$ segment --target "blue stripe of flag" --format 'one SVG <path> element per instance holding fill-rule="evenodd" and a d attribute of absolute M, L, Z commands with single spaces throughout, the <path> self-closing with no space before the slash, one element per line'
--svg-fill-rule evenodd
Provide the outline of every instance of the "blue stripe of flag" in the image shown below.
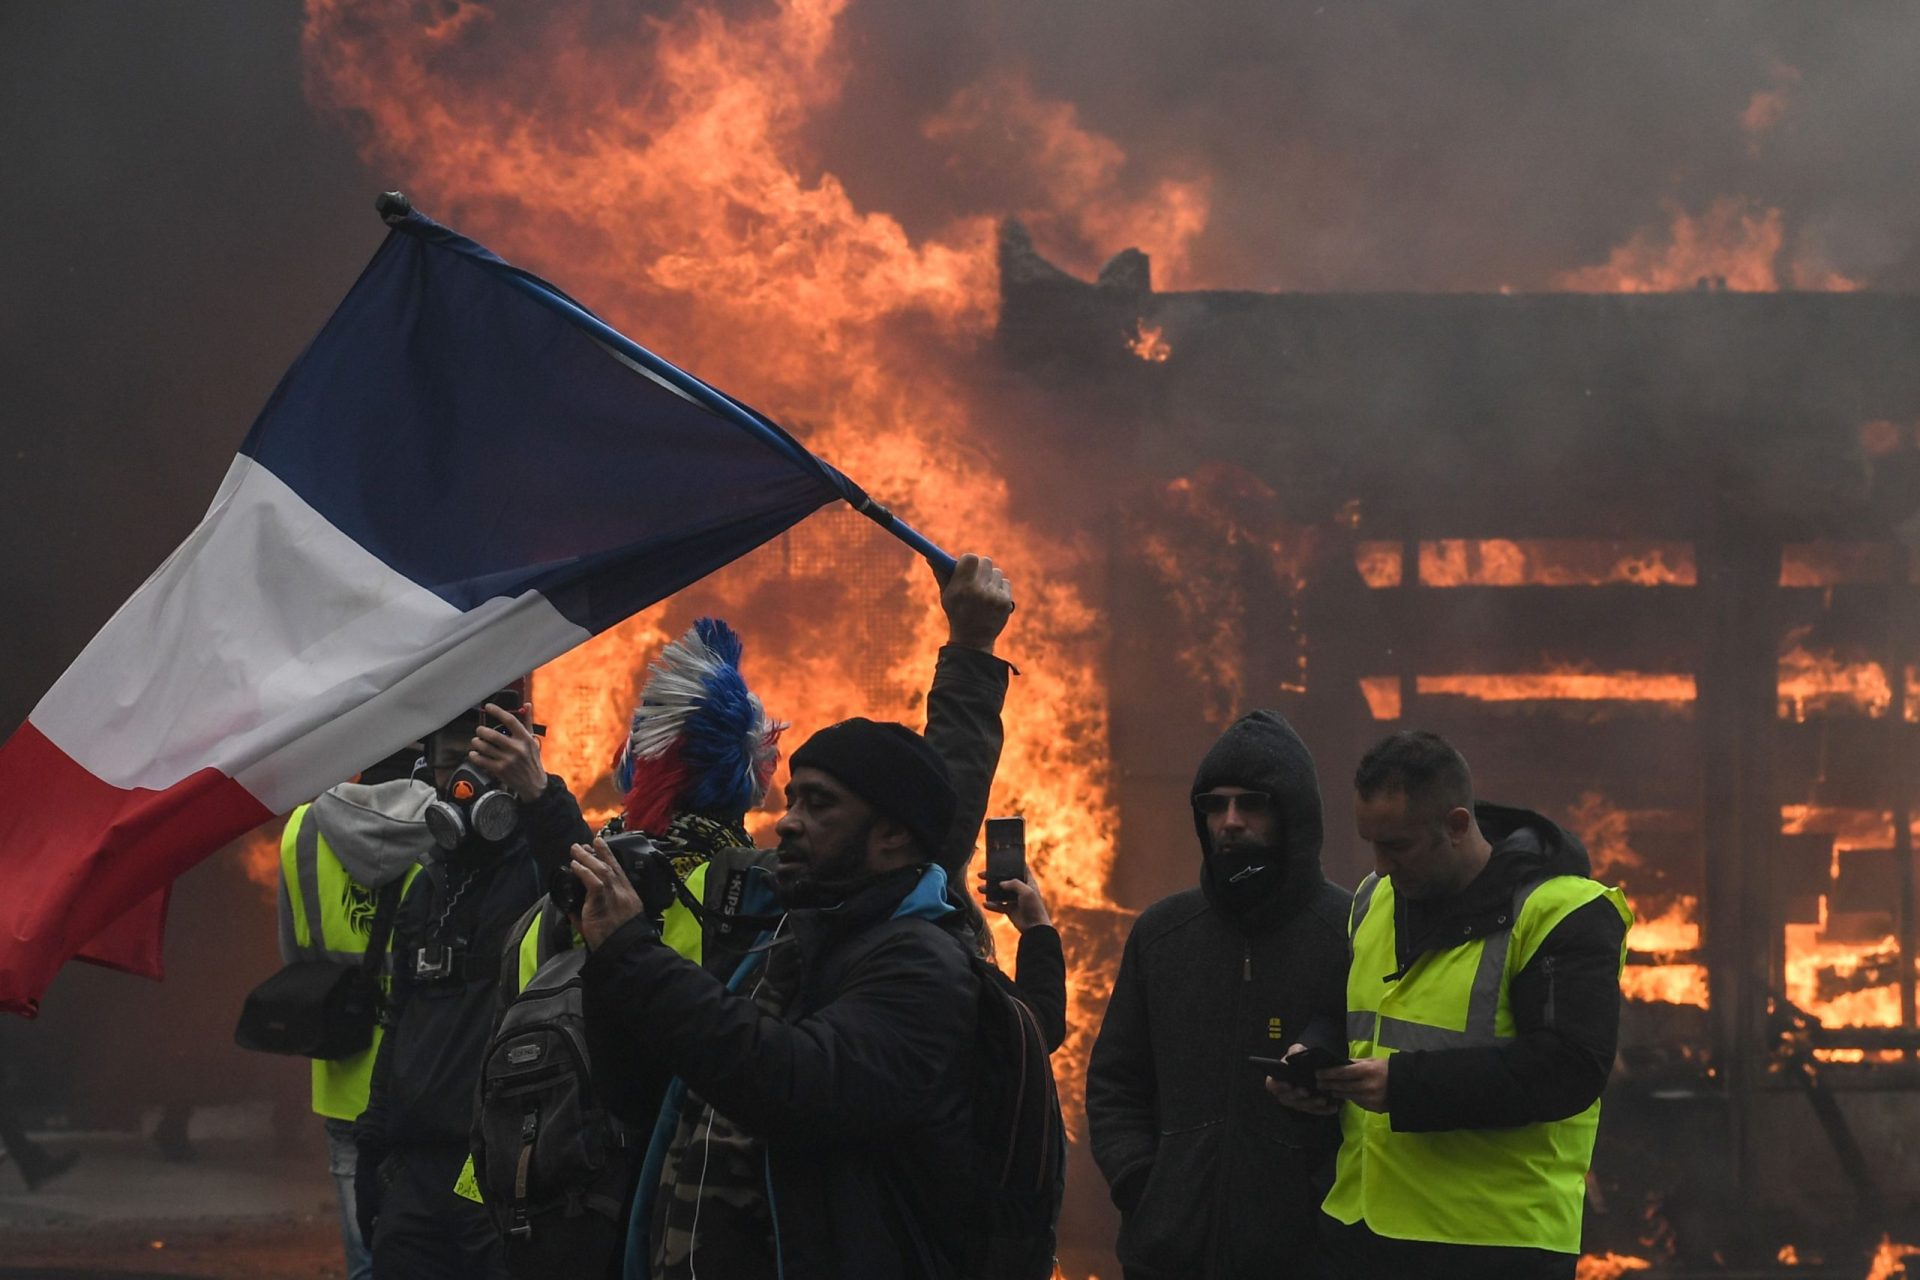
<path fill-rule="evenodd" d="M 775 428 L 752 432 L 644 371 L 567 313 L 569 299 L 474 244 L 415 214 L 393 230 L 343 302 L 274 392 L 241 447 L 337 528 L 402 575 L 465 611 L 492 597 L 538 591 L 572 622 L 597 633 L 768 540 L 827 502 L 859 491 Z"/>

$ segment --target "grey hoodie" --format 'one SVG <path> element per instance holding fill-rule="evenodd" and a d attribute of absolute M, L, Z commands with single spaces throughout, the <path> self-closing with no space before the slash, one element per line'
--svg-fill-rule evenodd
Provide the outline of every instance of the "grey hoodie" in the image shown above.
<path fill-rule="evenodd" d="M 431 786 L 421 781 L 398 779 L 378 784 L 342 783 L 315 799 L 305 820 L 317 823 L 319 833 L 353 881 L 376 891 L 398 878 L 436 847 L 423 816 L 435 793 Z M 289 899 L 283 885 L 279 898 L 279 943 L 283 961 L 295 956 L 295 939 Z"/>

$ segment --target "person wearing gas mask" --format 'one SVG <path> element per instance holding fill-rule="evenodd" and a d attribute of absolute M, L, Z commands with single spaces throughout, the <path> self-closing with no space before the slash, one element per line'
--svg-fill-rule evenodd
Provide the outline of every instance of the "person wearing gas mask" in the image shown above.
<path fill-rule="evenodd" d="M 354 1126 L 358 1152 L 354 1197 L 363 1235 L 371 1244 L 374 1280 L 419 1280 L 424 1277 L 494 1278 L 506 1275 L 498 1238 L 483 1208 L 454 1190 L 467 1156 L 473 1102 L 485 1043 L 495 1015 L 500 956 L 514 921 L 545 893 L 549 873 L 566 862 L 568 847 L 591 833 L 563 780 L 544 769 L 522 682 L 442 727 L 427 742 L 436 795 L 423 815 L 437 846 L 404 895 L 394 929 L 394 974 L 388 1022 L 369 1083 L 368 1105 Z"/>
<path fill-rule="evenodd" d="M 1086 1102 L 1092 1152 L 1123 1218 L 1116 1250 L 1127 1280 L 1226 1280 L 1243 1277 L 1276 1280 L 1310 1274 L 1313 1228 L 1340 1135 L 1332 1120 L 1278 1107 L 1263 1089 L 1267 1068 L 1249 1059 L 1282 1057 L 1313 1021 L 1337 1023 L 1345 1012 L 1347 893 L 1328 882 L 1321 871 L 1322 808 L 1312 755 L 1284 718 L 1264 709 L 1244 715 L 1224 732 L 1200 763 L 1191 798 L 1201 857 L 1199 887 L 1164 899 L 1143 911 L 1131 930 L 1088 1068 Z"/>

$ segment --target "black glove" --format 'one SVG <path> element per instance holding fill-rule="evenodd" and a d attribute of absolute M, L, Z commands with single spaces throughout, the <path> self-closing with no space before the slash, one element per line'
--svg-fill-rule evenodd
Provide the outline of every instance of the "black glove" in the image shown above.
<path fill-rule="evenodd" d="M 363 1245 L 370 1250 L 373 1244 L 376 1224 L 381 1212 L 385 1186 L 380 1177 L 380 1170 L 389 1152 L 383 1144 L 364 1143 L 358 1144 L 353 1186 L 355 1216 Z"/>

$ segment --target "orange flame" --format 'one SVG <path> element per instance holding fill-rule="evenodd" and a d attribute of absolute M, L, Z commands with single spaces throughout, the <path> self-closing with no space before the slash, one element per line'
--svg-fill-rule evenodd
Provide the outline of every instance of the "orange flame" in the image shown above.
<path fill-rule="evenodd" d="M 1909 1256 L 1920 1254 L 1920 1246 L 1893 1242 L 1889 1236 L 1883 1235 L 1875 1254 L 1865 1280 L 1891 1280 L 1907 1273 L 1905 1263 Z"/>
<path fill-rule="evenodd" d="M 1697 577 L 1692 546 L 1683 542 L 1629 543 L 1600 540 L 1548 539 L 1447 539 L 1419 544 L 1419 582 L 1431 587 L 1495 586 L 1573 586 L 1619 584 L 1643 586 L 1695 586 Z"/>
<path fill-rule="evenodd" d="M 1567 815 L 1567 824 L 1588 848 L 1596 879 L 1615 881 L 1643 866 L 1642 856 L 1631 847 L 1630 834 L 1634 816 L 1613 805 L 1598 791 L 1585 791 Z M 1630 951 L 1663 955 L 1698 951 L 1701 937 L 1696 896 L 1678 894 L 1659 914 L 1652 914 L 1630 893 L 1636 917 L 1628 935 L 1627 946 Z M 1710 1000 L 1705 966 L 1687 962 L 1628 965 L 1621 978 L 1622 991 L 1629 999 L 1707 1007 Z"/>
<path fill-rule="evenodd" d="M 242 837 L 233 847 L 235 855 L 247 879 L 261 889 L 266 899 L 270 902 L 275 901 L 279 889 L 281 864 L 280 849 L 281 833 L 285 824 L 282 819 L 275 819 Z"/>
<path fill-rule="evenodd" d="M 1801 627 L 1788 634 L 1779 666 L 1779 716 L 1803 723 L 1810 707 L 1818 712 L 1842 708 L 1860 711 L 1872 718 L 1884 717 L 1892 706 L 1893 692 L 1885 668 L 1878 662 L 1843 662 L 1828 654 L 1817 654 L 1808 650 L 1803 642 L 1811 627 Z"/>
<path fill-rule="evenodd" d="M 1670 223 L 1664 234 L 1643 229 L 1612 251 L 1606 263 L 1561 273 L 1553 281 L 1558 288 L 1578 292 L 1607 293 L 1673 292 L 1705 287 L 1740 292 L 1773 292 L 1783 287 L 1778 264 L 1785 240 L 1784 219 L 1779 208 L 1761 208 L 1754 201 L 1726 196 L 1714 200 L 1698 217 L 1669 201 Z M 1859 283 L 1825 267 L 1811 252 L 1787 263 L 1787 277 L 1793 288 L 1834 291 L 1858 289 Z"/>
<path fill-rule="evenodd" d="M 1821 588 L 1850 583 L 1884 584 L 1900 580 L 1902 576 L 1894 547 L 1885 543 L 1811 542 L 1787 544 L 1782 549 L 1779 585 L 1784 588 Z"/>
<path fill-rule="evenodd" d="M 1355 568 L 1369 588 L 1378 589 L 1393 588 L 1402 585 L 1404 569 L 1403 563 L 1404 551 L 1400 541 L 1366 540 L 1358 543 L 1355 548 Z"/>
<path fill-rule="evenodd" d="M 1149 363 L 1164 363 L 1169 359 L 1173 350 L 1164 338 L 1164 329 L 1159 326 L 1149 326 L 1142 320 L 1136 322 L 1135 334 L 1128 340 L 1128 350 L 1138 358 Z"/>
<path fill-rule="evenodd" d="M 1673 704 L 1689 704 L 1696 698 L 1695 681 L 1691 673 L 1618 671 L 1596 671 L 1574 664 L 1561 664 L 1542 671 L 1514 673 L 1421 675 L 1416 678 L 1416 689 L 1422 696 L 1455 696 L 1490 702 L 1549 701 L 1616 701 Z"/>
<path fill-rule="evenodd" d="M 1650 1269 L 1652 1264 L 1649 1260 L 1635 1256 L 1609 1252 L 1605 1254 L 1587 1255 L 1580 1258 L 1576 1268 L 1575 1280 L 1613 1280 L 1631 1271 L 1642 1271 Z"/>
<path fill-rule="evenodd" d="M 998 303 L 991 222 L 967 217 L 918 240 L 888 213 L 859 209 L 837 176 L 819 170 L 801 135 L 840 91 L 848 62 L 839 30 L 848 0 L 776 0 L 737 17 L 699 7 L 615 30 L 586 2 L 517 10 L 464 0 L 430 10 L 358 0 L 310 0 L 303 40 L 310 98 L 353 119 L 369 162 L 403 174 L 419 202 L 596 304 L 614 323 L 794 425 L 817 450 L 949 547 L 991 552 L 1010 569 L 1021 604 L 1007 647 L 1024 672 L 1012 690 L 994 812 L 1025 812 L 1032 862 L 1055 909 L 1105 908 L 1113 826 L 1102 671 L 1104 617 L 1083 592 L 1092 544 L 1044 536 L 1014 514 L 998 460 L 975 426 L 953 359 L 987 334 Z M 944 629 L 924 567 L 858 518 L 824 516 L 547 668 L 539 679 L 551 761 L 602 814 L 611 802 L 602 780 L 622 732 L 640 664 L 697 609 L 731 614 L 747 638 L 747 675 L 775 715 L 794 721 L 794 739 L 852 713 L 920 722 L 925 682 Z M 1120 193 L 1120 149 L 1017 81 L 963 92 L 925 132 L 960 149 L 1000 125 L 1015 125 L 1046 144 L 1028 156 L 1037 233 L 1143 246 L 1174 276 L 1207 216 L 1206 181 L 1186 176 Z M 1062 1082 L 1068 1116 L 1078 1116 L 1079 1074 L 1108 978 L 1069 930 L 1070 1030 Z"/>
<path fill-rule="evenodd" d="M 1371 717 L 1376 720 L 1394 720 L 1400 718 L 1403 709 L 1401 682 L 1399 676 L 1369 676 L 1360 678 L 1359 682 L 1361 691 L 1367 703 Z"/>
<path fill-rule="evenodd" d="M 1248 650 L 1257 638 L 1248 632 L 1249 595 L 1272 588 L 1285 596 L 1302 586 L 1313 543 L 1312 533 L 1292 527 L 1275 516 L 1276 494 L 1262 480 L 1232 464 L 1210 464 L 1166 484 L 1131 531 L 1132 549 L 1157 582 L 1171 606 L 1181 641 L 1175 660 L 1204 689 L 1204 715 L 1222 728 L 1245 707 Z M 1280 686 L 1293 691 L 1304 690 L 1306 653 L 1294 628 L 1294 675 Z M 1274 645 L 1273 636 L 1259 636 L 1256 643 Z"/>

